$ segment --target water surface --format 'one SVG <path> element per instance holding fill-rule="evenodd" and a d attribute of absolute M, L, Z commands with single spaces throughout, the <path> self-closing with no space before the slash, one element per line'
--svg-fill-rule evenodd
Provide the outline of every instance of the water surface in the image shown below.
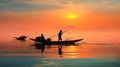
<path fill-rule="evenodd" d="M 83 44 L 81 43 L 77 45 L 73 46 L 75 45 L 67 46 L 63 46 L 62 52 L 63 50 L 63 54 L 62 56 L 58 55 L 58 46 L 56 45 L 52 45 L 51 47 L 47 47 L 46 45 L 46 48 L 44 52 L 44 54 L 42 54 L 40 49 L 36 49 L 36 47 L 31 45 L 35 44 L 32 42 L 24 42 L 16 41 L 14 42 L 1 42 L 0 47 L 0 67 L 74 67 L 72 66 L 77 67 L 118 67 L 120 66 L 119 62 L 120 64 L 120 44 L 109 44 L 91 43 Z"/>

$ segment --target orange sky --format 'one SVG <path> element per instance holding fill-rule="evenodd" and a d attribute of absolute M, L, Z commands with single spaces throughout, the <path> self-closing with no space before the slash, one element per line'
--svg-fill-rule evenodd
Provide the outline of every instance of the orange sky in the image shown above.
<path fill-rule="evenodd" d="M 77 38 L 77 37 L 73 35 L 78 35 L 78 37 L 88 38 L 89 40 L 86 41 L 94 41 L 95 37 L 98 36 L 98 38 L 103 38 L 99 36 L 102 36 L 107 39 L 112 38 L 116 39 L 117 41 L 119 40 L 115 37 L 119 37 L 120 21 L 119 19 L 120 15 L 120 6 L 118 2 L 120 1 L 116 0 L 118 1 L 110 0 L 102 0 L 98 1 L 94 0 L 89 0 L 91 1 L 84 0 L 84 2 L 73 0 L 69 1 L 57 0 L 49 0 L 43 1 L 43 0 L 40 2 L 36 0 L 28 1 L 19 1 L 21 0 L 15 1 L 16 0 L 10 1 L 12 2 L 5 0 L 7 1 L 1 1 L 0 6 L 0 23 L 1 37 L 5 39 L 8 36 L 14 36 L 23 35 L 21 34 L 29 35 L 32 37 L 34 37 L 39 35 L 42 33 L 44 33 L 47 37 L 52 36 L 52 35 L 57 33 L 60 29 L 66 30 L 70 29 L 69 34 L 70 38 Z M 76 15 L 76 18 L 74 19 L 66 18 L 66 15 L 72 13 Z M 110 36 L 108 38 L 104 37 L 104 32 L 106 36 Z M 85 35 L 81 33 L 86 33 L 90 35 Z M 63 36 L 68 37 L 67 33 Z M 100 39 L 101 41 L 103 40 L 101 39 Z M 6 8 L 3 8 L 4 7 Z M 100 33 L 97 33 L 98 32 Z M 84 36 L 81 36 L 82 35 Z M 95 35 L 97 36 L 94 36 Z M 71 37 L 72 36 L 74 37 Z"/>

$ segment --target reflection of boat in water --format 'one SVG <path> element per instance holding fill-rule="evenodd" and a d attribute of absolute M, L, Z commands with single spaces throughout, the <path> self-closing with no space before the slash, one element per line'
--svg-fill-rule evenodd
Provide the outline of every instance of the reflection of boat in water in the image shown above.
<path fill-rule="evenodd" d="M 16 38 L 18 40 L 25 41 L 25 38 L 27 38 L 27 36 L 21 36 L 17 37 L 13 37 Z"/>
<path fill-rule="evenodd" d="M 78 39 L 74 40 L 66 40 L 61 42 L 59 41 L 51 41 L 48 43 L 48 40 L 45 41 L 49 44 L 52 45 L 56 45 L 60 44 L 65 45 L 73 45 L 77 42 L 84 40 L 82 39 Z M 31 38 L 29 39 L 36 42 L 40 42 L 35 40 L 36 39 Z"/>

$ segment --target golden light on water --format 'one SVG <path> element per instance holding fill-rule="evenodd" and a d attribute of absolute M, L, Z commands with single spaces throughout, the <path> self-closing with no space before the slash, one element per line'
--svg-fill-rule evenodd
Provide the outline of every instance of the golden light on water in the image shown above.
<path fill-rule="evenodd" d="M 69 52 L 75 52 L 76 50 L 76 46 L 70 46 L 68 49 Z"/>

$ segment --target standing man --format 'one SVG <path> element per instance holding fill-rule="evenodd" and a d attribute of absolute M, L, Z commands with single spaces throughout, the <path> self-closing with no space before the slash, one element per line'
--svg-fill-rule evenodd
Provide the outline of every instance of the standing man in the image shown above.
<path fill-rule="evenodd" d="M 58 41 L 62 41 L 62 35 L 63 33 L 61 29 L 60 32 L 58 34 Z"/>
<path fill-rule="evenodd" d="M 61 57 L 62 53 L 62 43 L 61 45 L 62 41 L 62 35 L 63 33 L 61 29 L 60 32 L 58 34 L 58 42 L 59 40 L 58 49 L 58 53 Z"/>

